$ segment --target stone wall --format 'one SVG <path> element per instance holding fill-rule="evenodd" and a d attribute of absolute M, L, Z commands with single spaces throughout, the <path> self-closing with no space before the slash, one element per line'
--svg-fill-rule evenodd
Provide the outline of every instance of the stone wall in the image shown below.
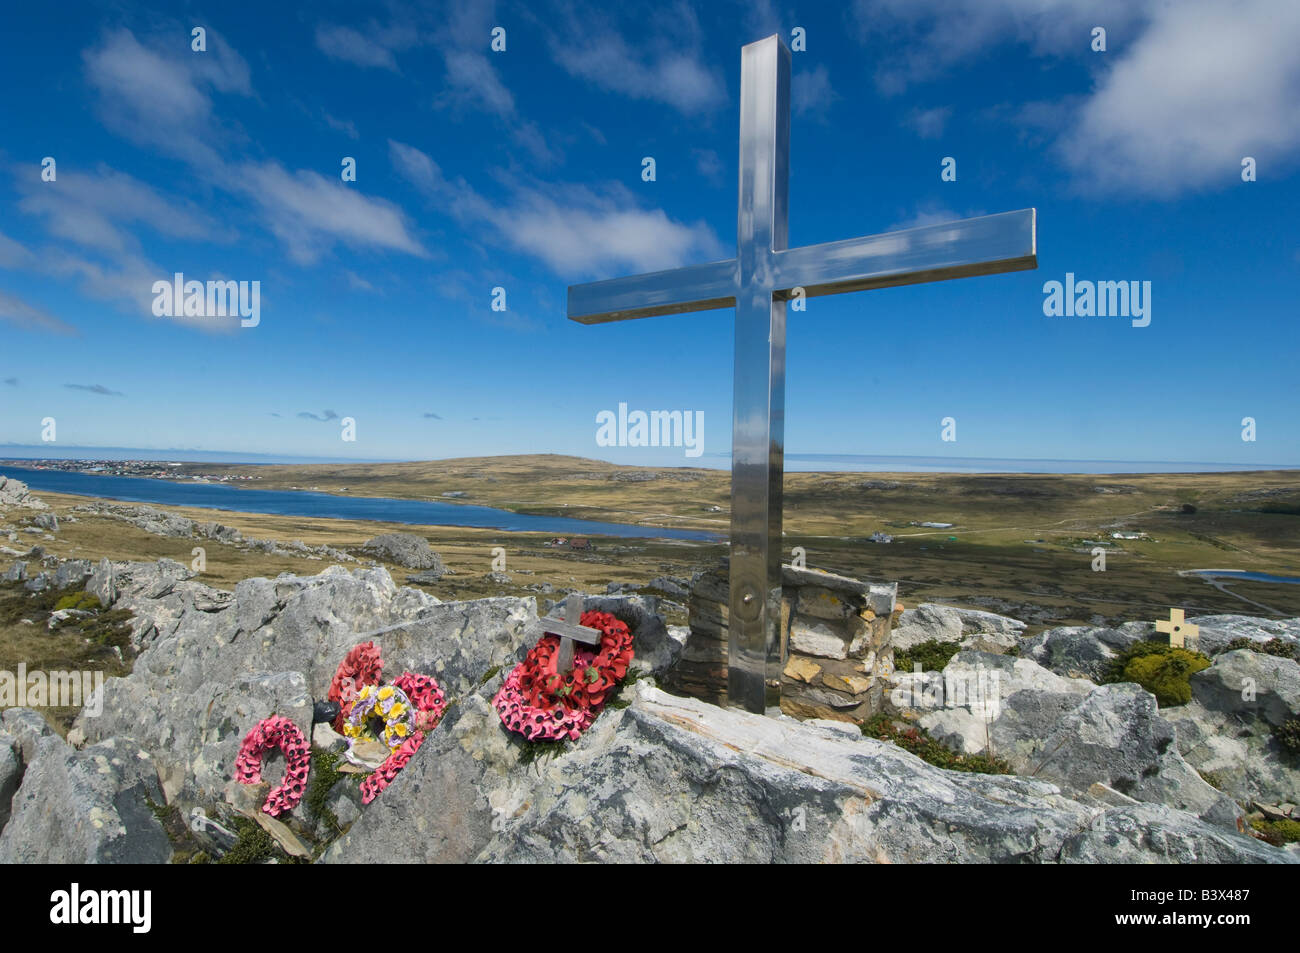
<path fill-rule="evenodd" d="M 896 603 L 896 584 L 871 584 L 840 575 L 787 565 L 782 567 L 781 643 L 782 653 L 782 710 L 798 718 L 829 718 L 860 723 L 882 710 L 884 690 L 882 675 L 892 672 L 894 655 L 889 633 Z M 719 704 L 726 704 L 727 660 L 728 577 L 726 565 L 695 575 L 689 601 L 691 632 L 679 663 L 663 680 L 670 690 Z"/>

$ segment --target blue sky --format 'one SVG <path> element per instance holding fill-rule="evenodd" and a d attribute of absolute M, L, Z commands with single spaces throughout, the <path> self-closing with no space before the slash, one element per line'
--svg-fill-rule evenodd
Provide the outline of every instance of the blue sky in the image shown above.
<path fill-rule="evenodd" d="M 1297 303 L 1300 286 L 1300 6 L 1292 2 L 1134 2 L 863 0 L 848 4 L 588 3 L 280 4 L 17 6 L 7 12 L 0 62 L 7 98 L 0 148 L 0 443 L 40 444 L 43 417 L 55 417 L 59 445 L 173 448 L 326 458 L 421 459 L 497 453 L 560 452 L 645 464 L 725 462 L 731 429 L 731 312 L 718 311 L 586 327 L 565 320 L 566 285 L 734 255 L 739 46 L 801 26 L 808 48 L 792 55 L 791 246 L 1031 206 L 1039 208 L 1038 271 L 815 299 L 788 319 L 787 452 L 1300 464 Z M 261 323 L 154 317 L 152 283 L 180 271 L 188 278 L 260 281 Z M 674 449 L 597 447 L 596 415 L 625 401 L 631 409 L 703 411 L 705 459 Z M 1044 281 L 1078 279 L 1151 281 L 1151 322 L 1044 315 Z M 957 419 L 957 442 L 941 442 L 941 418 Z M 942 157 L 957 159 L 957 181 L 940 181 Z M 1255 157 L 1258 181 L 1242 182 L 1241 157 Z M 340 417 L 356 420 L 356 442 L 341 441 Z M 356 158 L 356 182 L 340 180 L 342 157 Z M 642 157 L 655 157 L 657 181 L 642 181 Z M 206 52 L 191 50 L 192 27 L 206 29 Z M 506 29 L 506 51 L 490 50 L 492 28 Z M 1240 439 L 1245 416 L 1256 418 L 1257 441 Z M 507 312 L 490 309 L 496 286 L 506 288 Z M 1091 50 L 1096 26 L 1106 28 L 1106 52 Z M 56 159 L 56 180 L 41 181 L 45 156 Z"/>

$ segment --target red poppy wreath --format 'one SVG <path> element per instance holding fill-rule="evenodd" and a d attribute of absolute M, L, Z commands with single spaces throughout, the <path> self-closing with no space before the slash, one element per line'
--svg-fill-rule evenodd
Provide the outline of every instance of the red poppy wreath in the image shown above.
<path fill-rule="evenodd" d="M 580 625 L 601 631 L 602 637 L 597 646 L 575 645 L 573 669 L 567 672 L 556 671 L 561 638 L 555 635 L 544 635 L 508 677 L 492 700 L 505 726 L 532 741 L 541 740 L 577 739 L 592 724 L 603 708 L 612 692 L 625 676 L 633 655 L 633 638 L 627 625 L 609 613 L 590 611 L 581 614 Z"/>

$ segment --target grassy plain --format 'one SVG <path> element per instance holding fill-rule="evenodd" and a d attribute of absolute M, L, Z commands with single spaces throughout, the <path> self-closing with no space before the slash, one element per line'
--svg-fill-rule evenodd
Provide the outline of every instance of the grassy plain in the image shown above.
<path fill-rule="evenodd" d="M 1300 471 L 1263 471 L 1211 474 L 1031 475 L 788 473 L 785 480 L 785 558 L 795 545 L 806 548 L 808 565 L 879 581 L 897 581 L 905 605 L 938 599 L 1011 613 L 1039 625 L 1157 618 L 1173 606 L 1204 612 L 1300 616 L 1300 585 L 1233 583 L 1226 592 L 1178 570 L 1224 567 L 1300 576 Z M 312 489 L 341 495 L 428 499 L 634 524 L 715 530 L 725 538 L 728 522 L 729 472 L 686 468 L 634 468 L 574 457 L 535 455 L 409 463 L 288 466 L 186 465 L 190 474 L 256 474 L 249 485 L 264 489 Z M 599 539 L 593 554 L 545 548 L 546 534 L 289 517 L 164 507 L 199 520 L 216 519 L 252 536 L 352 548 L 379 532 L 420 532 L 455 573 L 425 589 L 446 600 L 512 592 L 543 581 L 561 588 L 598 589 L 609 581 L 646 582 L 660 574 L 687 575 L 725 555 L 725 544 Z M 85 516 L 43 544 L 52 552 L 89 558 L 173 558 L 188 563 L 195 541 L 154 537 L 125 523 Z M 245 551 L 207 540 L 207 581 L 225 588 L 250 575 L 319 571 L 323 561 Z M 506 548 L 510 586 L 486 580 L 496 546 Z M 41 493 L 62 514 L 80 498 Z M 1094 572 L 1092 550 L 1099 545 L 1106 551 L 1106 570 Z M 866 540 L 876 530 L 894 535 L 890 545 Z M 1111 532 L 1146 533 L 1146 539 L 1114 540 Z M 915 525 L 927 521 L 953 523 L 946 530 Z"/>

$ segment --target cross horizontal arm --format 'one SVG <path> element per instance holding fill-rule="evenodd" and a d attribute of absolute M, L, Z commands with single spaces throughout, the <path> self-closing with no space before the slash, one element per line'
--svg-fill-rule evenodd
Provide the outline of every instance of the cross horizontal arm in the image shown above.
<path fill-rule="evenodd" d="M 736 259 L 572 286 L 568 290 L 568 315 L 571 320 L 591 324 L 728 307 L 735 305 Z"/>
<path fill-rule="evenodd" d="M 601 630 L 590 628 L 549 617 L 541 619 L 544 634 L 557 636 L 570 639 L 588 644 L 599 644 L 604 636 Z"/>
<path fill-rule="evenodd" d="M 1036 268 L 1036 209 L 1027 209 L 774 252 L 773 259 L 774 289 L 778 298 L 789 298 L 791 289 L 802 286 L 807 297 Z"/>

